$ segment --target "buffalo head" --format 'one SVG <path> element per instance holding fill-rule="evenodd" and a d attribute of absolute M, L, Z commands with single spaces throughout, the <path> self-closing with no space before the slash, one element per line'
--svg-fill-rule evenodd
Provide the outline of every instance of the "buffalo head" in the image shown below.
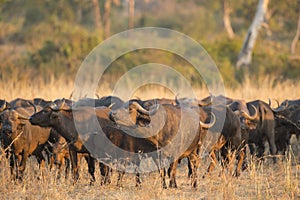
<path fill-rule="evenodd" d="M 150 116 L 155 114 L 159 107 L 159 105 L 158 104 L 152 105 L 148 111 L 135 101 L 126 104 L 123 107 L 116 110 L 110 112 L 110 119 L 118 123 L 120 123 L 127 126 L 134 126 L 136 125 L 145 126 L 149 125 L 151 121 Z"/>
<path fill-rule="evenodd" d="M 29 120 L 30 120 L 30 123 L 34 125 L 38 125 L 42 127 L 49 127 L 55 124 L 56 124 L 60 117 L 60 112 L 58 112 L 62 110 L 71 111 L 71 109 L 67 106 L 65 104 L 65 99 L 61 99 L 63 100 L 57 100 L 48 104 L 40 111 L 32 115 Z"/>

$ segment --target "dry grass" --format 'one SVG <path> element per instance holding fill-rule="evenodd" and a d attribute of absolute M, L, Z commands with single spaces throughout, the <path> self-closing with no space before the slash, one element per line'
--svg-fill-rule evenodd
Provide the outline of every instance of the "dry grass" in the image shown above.
<path fill-rule="evenodd" d="M 187 178 L 187 169 L 185 161 L 179 166 L 177 178 L 178 189 L 169 189 L 165 190 L 161 188 L 159 174 L 154 172 L 150 174 L 143 174 L 142 177 L 143 182 L 141 188 L 136 188 L 134 184 L 134 174 L 126 174 L 123 183 L 123 187 L 116 187 L 117 173 L 113 173 L 112 184 L 105 186 L 101 186 L 98 181 L 92 186 L 89 185 L 89 178 L 86 164 L 82 161 L 81 174 L 81 178 L 77 184 L 73 185 L 71 180 L 60 179 L 60 180 L 55 179 L 56 175 L 55 170 L 50 171 L 46 168 L 43 180 L 37 180 L 38 168 L 35 159 L 31 158 L 26 169 L 25 178 L 24 182 L 18 183 L 10 180 L 10 174 L 8 164 L 2 157 L 0 167 L 0 179 L 2 183 L 0 186 L 1 195 L 1 199 L 300 199 L 300 166 L 292 165 L 296 161 L 285 158 L 276 165 L 266 162 L 260 165 L 250 164 L 251 168 L 243 173 L 239 178 L 235 178 L 226 173 L 221 174 L 221 168 L 220 166 L 209 176 L 203 179 L 199 178 L 197 190 L 192 189 Z M 208 160 L 203 160 L 197 174 L 201 177 L 208 165 Z M 96 179 L 100 180 L 99 169 L 96 172 Z"/>
<path fill-rule="evenodd" d="M 96 177 L 97 181 L 94 186 L 89 186 L 89 177 L 87 173 L 87 166 L 83 162 L 81 169 L 81 178 L 77 184 L 73 185 L 71 180 L 55 180 L 56 172 L 47 170 L 42 180 L 37 180 L 38 167 L 35 159 L 31 157 L 26 170 L 25 177 L 23 183 L 16 183 L 10 180 L 10 173 L 7 161 L 3 156 L 0 160 L 0 199 L 300 199 L 300 170 L 299 161 L 299 151 L 296 156 L 292 156 L 285 158 L 276 165 L 266 162 L 262 165 L 250 164 L 250 169 L 242 173 L 239 178 L 234 178 L 227 174 L 220 174 L 220 166 L 208 177 L 204 179 L 199 178 L 198 190 L 194 190 L 190 187 L 187 175 L 187 169 L 186 164 L 182 164 L 178 170 L 178 189 L 171 189 L 163 190 L 160 186 L 160 179 L 158 173 L 144 174 L 142 176 L 143 181 L 141 189 L 134 186 L 134 175 L 130 174 L 125 175 L 123 187 L 116 187 L 116 173 L 113 173 L 112 184 L 105 186 L 101 186 L 99 182 L 99 169 L 96 173 Z M 62 79 L 55 80 L 53 77 L 50 82 L 46 83 L 31 80 L 19 82 L 13 79 L 9 82 L 0 82 L 0 99 L 11 100 L 18 97 L 27 98 L 42 97 L 46 99 L 53 99 L 65 97 L 68 98 L 73 89 L 73 83 Z M 273 78 L 267 78 L 263 80 L 252 80 L 248 77 L 244 84 L 235 89 L 226 89 L 226 95 L 236 98 L 243 98 L 247 100 L 260 99 L 267 101 L 269 97 L 278 99 L 280 101 L 287 99 L 295 99 L 300 97 L 300 83 L 294 84 L 288 81 L 283 82 L 273 88 Z M 143 98 L 164 97 L 173 98 L 174 94 L 167 89 L 157 86 L 151 86 L 138 89 L 131 95 Z M 111 94 L 111 89 L 107 86 L 101 86 L 98 91 L 101 95 L 107 95 Z M 208 165 L 208 161 L 204 159 L 198 171 L 199 177 L 203 174 Z M 209 93 L 204 89 L 199 89 L 195 92 L 199 98 L 205 97 Z"/>

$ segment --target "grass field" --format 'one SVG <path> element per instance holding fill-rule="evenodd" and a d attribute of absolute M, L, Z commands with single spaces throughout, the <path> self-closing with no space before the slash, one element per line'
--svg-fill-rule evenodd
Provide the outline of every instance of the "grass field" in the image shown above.
<path fill-rule="evenodd" d="M 239 178 L 235 178 L 226 173 L 220 175 L 221 167 L 219 166 L 214 170 L 212 174 L 204 179 L 201 178 L 208 166 L 209 160 L 202 160 L 198 173 L 199 178 L 197 190 L 192 189 L 187 174 L 187 167 L 184 161 L 179 167 L 177 177 L 178 189 L 169 189 L 165 190 L 161 188 L 159 173 L 142 174 L 142 184 L 141 188 L 135 188 L 134 174 L 126 174 L 124 178 L 123 187 L 116 187 L 117 173 L 113 172 L 112 183 L 107 186 L 101 186 L 99 180 L 100 176 L 98 166 L 96 172 L 96 183 L 92 186 L 89 185 L 89 178 L 85 162 L 82 162 L 79 182 L 73 186 L 71 179 L 66 180 L 64 179 L 56 180 L 56 170 L 50 171 L 46 169 L 43 179 L 39 180 L 36 177 L 39 172 L 37 164 L 34 158 L 30 158 L 26 169 L 24 182 L 20 183 L 16 183 L 10 180 L 10 172 L 7 161 L 4 156 L 0 156 L 0 199 L 300 199 L 300 178 L 299 151 L 295 147 L 297 155 L 293 154 L 281 158 L 277 164 L 272 164 L 268 159 L 263 164 L 259 165 L 250 162 L 250 169 L 243 172 Z M 17 97 L 28 98 L 40 97 L 53 100 L 57 98 L 69 97 L 73 89 L 73 82 L 62 79 L 56 80 L 54 79 L 48 83 L 38 84 L 38 81 L 19 82 L 12 79 L 10 83 L 4 82 L 0 82 L 0 98 L 5 99 L 9 101 Z M 260 99 L 266 101 L 270 98 L 274 98 L 282 101 L 285 99 L 295 99 L 300 97 L 300 83 L 294 83 L 287 81 L 274 86 L 272 77 L 260 80 L 252 80 L 248 77 L 244 84 L 234 89 L 230 89 L 226 88 L 226 94 L 231 97 L 236 98 L 242 98 L 248 100 Z M 174 94 L 171 93 L 166 89 L 159 87 L 138 89 L 132 96 L 143 98 L 165 97 L 174 98 Z M 99 87 L 98 93 L 102 96 L 111 94 L 111 90 L 107 87 Z M 200 99 L 208 95 L 207 89 L 198 89 L 196 93 Z"/>

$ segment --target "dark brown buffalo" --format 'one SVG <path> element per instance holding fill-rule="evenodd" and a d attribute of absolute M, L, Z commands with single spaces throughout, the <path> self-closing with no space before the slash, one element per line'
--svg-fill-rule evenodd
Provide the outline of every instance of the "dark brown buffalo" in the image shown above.
<path fill-rule="evenodd" d="M 68 144 L 64 138 L 61 136 L 59 134 L 55 142 L 54 143 L 48 142 L 51 147 L 51 159 L 50 163 L 52 169 L 53 164 L 55 164 L 57 166 L 58 170 L 57 179 L 59 179 L 61 177 L 61 173 L 63 169 L 64 166 L 65 168 L 65 176 L 66 180 L 68 177 L 70 166 L 70 156 L 69 151 Z"/>
<path fill-rule="evenodd" d="M 78 153 L 85 153 L 89 155 L 88 160 L 88 169 L 91 176 L 91 183 L 95 181 L 94 170 L 95 172 L 95 160 L 90 154 L 90 153 L 79 136 L 79 134 L 85 134 L 83 133 L 78 133 L 75 121 L 83 126 L 83 128 L 86 128 L 85 133 L 91 133 L 97 131 L 97 130 L 88 129 L 96 126 L 88 126 L 92 123 L 100 123 L 101 128 L 107 125 L 113 125 L 113 122 L 110 121 L 109 116 L 110 109 L 105 107 L 99 107 L 96 109 L 89 107 L 75 108 L 71 109 L 65 105 L 64 100 L 61 101 L 58 101 L 59 107 L 56 103 L 52 103 L 39 112 L 30 117 L 30 121 L 32 124 L 37 125 L 43 127 L 50 127 L 52 128 L 65 138 L 68 143 L 71 160 L 73 171 L 74 180 L 76 181 L 79 177 L 78 170 Z M 98 121 L 96 122 L 90 119 L 95 115 L 95 111 L 97 116 Z"/>
<path fill-rule="evenodd" d="M 293 134 L 295 134 L 298 140 L 299 143 L 300 141 L 300 100 L 285 100 L 281 105 L 274 109 L 272 109 L 274 113 L 276 122 L 275 135 L 276 139 L 276 143 L 278 150 L 279 151 L 280 151 L 284 154 L 288 148 L 290 144 L 290 138 L 291 138 Z"/>
<path fill-rule="evenodd" d="M 187 156 L 194 165 L 198 162 L 197 155 L 198 144 L 200 140 L 203 129 L 209 129 L 216 121 L 206 124 L 199 119 L 200 117 L 195 111 L 188 107 L 182 107 L 169 104 L 157 104 L 151 107 L 148 111 L 144 108 L 136 101 L 130 101 L 126 106 L 111 112 L 111 118 L 122 128 L 126 127 L 126 128 L 142 137 L 153 145 L 156 149 L 161 150 L 164 157 L 173 159 L 170 166 L 170 187 L 177 187 L 175 176 L 176 174 L 176 168 L 179 160 Z M 196 172 L 197 166 L 193 166 L 192 179 L 192 186 L 196 188 Z M 159 168 L 162 179 L 162 184 L 163 188 L 166 188 L 165 177 L 165 168 Z M 171 145 L 171 148 L 164 149 L 167 145 Z M 160 166 L 160 161 L 156 161 L 157 165 Z M 154 131 L 155 135 L 151 135 Z M 187 143 L 187 146 L 183 145 Z"/>
<path fill-rule="evenodd" d="M 255 120 L 257 124 L 256 128 L 250 130 L 249 135 L 248 142 L 251 154 L 253 155 L 255 152 L 255 148 L 253 144 L 257 147 L 257 156 L 258 158 L 262 158 L 264 154 L 265 148 L 265 142 L 267 141 L 269 145 L 271 155 L 273 155 L 273 161 L 276 162 L 276 156 L 275 158 L 276 153 L 275 134 L 275 120 L 274 115 L 272 110 L 268 104 L 260 100 L 256 100 L 254 101 L 246 103 L 248 108 L 250 112 L 251 113 L 255 112 L 250 108 L 254 106 L 257 110 L 259 114 L 258 115 Z"/>
<path fill-rule="evenodd" d="M 112 143 L 117 148 L 118 148 L 122 149 L 121 153 L 118 153 L 117 158 L 119 160 L 123 160 L 126 158 L 133 162 L 137 167 L 139 167 L 141 159 L 137 156 L 142 154 L 147 156 L 147 153 L 156 151 L 157 147 L 152 143 L 145 139 L 132 136 L 127 133 L 116 127 L 113 127 L 107 126 L 102 129 L 106 136 Z M 122 183 L 122 178 L 125 172 L 125 170 L 121 171 L 119 171 L 118 183 L 116 184 L 120 186 Z M 137 168 L 136 173 L 136 186 L 137 186 L 141 185 L 140 174 Z M 106 153 L 111 154 L 115 153 L 115 149 L 106 149 Z M 134 155 L 130 157 L 131 156 L 127 153 L 134 153 Z"/>
<path fill-rule="evenodd" d="M 28 120 L 30 115 L 33 114 L 33 109 L 28 107 L 26 108 L 19 107 L 14 109 L 7 109 L 3 111 L 0 115 L 1 130 L 0 130 L 3 148 L 8 150 L 10 154 L 10 163 L 12 175 L 14 171 L 13 169 L 15 165 L 17 166 L 16 173 L 16 178 L 21 179 L 26 166 L 27 157 L 34 154 L 38 161 L 42 169 L 45 161 L 42 151 L 44 148 L 44 146 L 48 139 L 50 134 L 50 129 L 43 128 L 36 126 L 31 125 Z M 13 161 L 16 159 L 17 162 Z"/>
<path fill-rule="evenodd" d="M 245 100 L 239 99 L 235 99 L 223 96 L 224 95 L 215 96 L 211 95 L 201 100 L 203 104 L 207 103 L 206 104 L 210 103 L 214 105 L 227 105 L 240 119 L 244 135 L 247 135 L 249 130 L 254 129 L 256 128 L 256 124 L 255 120 L 256 120 L 258 116 L 258 112 L 256 108 L 251 106 L 249 107 L 248 108 L 247 103 Z M 253 115 L 250 114 L 254 113 L 253 114 Z"/>
<path fill-rule="evenodd" d="M 116 109 L 122 106 L 124 102 L 119 98 L 115 96 L 106 96 L 99 99 L 87 98 L 85 98 L 81 99 L 74 103 L 73 107 L 83 107 L 85 106 L 98 107 L 102 106 L 109 107 L 112 109 Z"/>
<path fill-rule="evenodd" d="M 58 133 L 58 139 L 57 137 L 56 142 L 52 143 L 48 141 L 48 142 L 52 148 L 51 154 L 52 152 L 51 162 L 56 165 L 58 169 L 57 178 L 58 179 L 60 179 L 63 169 L 65 169 L 65 177 L 67 180 L 70 170 L 70 157 L 68 144 L 66 140 L 60 135 Z M 83 156 L 88 163 L 89 160 L 89 155 L 85 153 L 81 154 L 79 152 L 78 157 L 78 161 L 80 161 Z M 81 167 L 79 166 L 80 162 L 78 162 L 78 168 Z"/>
<path fill-rule="evenodd" d="M 223 167 L 225 168 L 229 162 L 231 158 L 228 152 L 236 152 L 238 162 L 236 168 L 234 176 L 239 176 L 243 163 L 245 156 L 245 141 L 243 138 L 241 130 L 241 123 L 239 118 L 229 107 L 219 104 L 220 105 L 215 105 L 211 107 L 203 107 L 206 112 L 210 111 L 214 113 L 216 117 L 216 122 L 214 126 L 210 130 L 209 128 L 209 133 L 212 134 L 220 133 L 220 135 L 216 142 L 212 142 L 212 146 L 209 149 L 212 160 L 208 169 L 207 168 L 207 173 L 210 173 L 214 168 L 217 161 L 216 152 L 220 151 L 223 158 Z"/>

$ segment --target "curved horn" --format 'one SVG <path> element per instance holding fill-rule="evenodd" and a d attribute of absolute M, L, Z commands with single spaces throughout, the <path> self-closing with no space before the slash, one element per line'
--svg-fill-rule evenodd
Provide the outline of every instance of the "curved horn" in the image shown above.
<path fill-rule="evenodd" d="M 72 91 L 69 97 L 70 100 L 73 96 L 73 92 L 75 91 Z"/>
<path fill-rule="evenodd" d="M 34 110 L 34 114 L 33 112 L 34 115 L 37 111 L 36 105 L 34 104 L 30 101 L 29 100 L 29 104 L 33 106 Z"/>
<path fill-rule="evenodd" d="M 135 99 L 140 100 L 141 100 L 141 98 L 137 96 L 134 96 Z"/>
<path fill-rule="evenodd" d="M 51 102 L 50 106 L 49 106 L 51 110 L 56 111 L 60 110 L 59 109 L 56 103 L 52 102 Z"/>
<path fill-rule="evenodd" d="M 175 99 L 175 101 L 176 105 L 180 105 L 180 103 L 178 99 L 178 95 L 180 94 L 176 94 Z"/>
<path fill-rule="evenodd" d="M 16 111 L 17 117 L 19 119 L 29 120 L 30 117 L 27 117 L 21 114 Z"/>
<path fill-rule="evenodd" d="M 201 100 L 198 100 L 198 105 L 202 107 L 210 105 L 212 102 L 213 101 L 205 102 Z"/>
<path fill-rule="evenodd" d="M 62 101 L 61 106 L 60 104 L 59 110 L 63 109 L 63 108 L 65 104 L 65 99 L 63 97 Z"/>
<path fill-rule="evenodd" d="M 277 104 L 277 108 L 279 108 L 279 101 L 277 99 L 273 99 L 276 103 Z M 271 105 L 272 103 L 270 98 L 268 98 L 269 104 L 270 109 L 271 107 Z"/>
<path fill-rule="evenodd" d="M 288 101 L 285 101 L 281 104 L 285 103 L 283 104 L 285 105 L 279 106 L 279 103 L 276 99 L 276 101 L 278 105 L 278 107 L 275 109 L 270 108 L 274 111 L 272 112 L 280 112 L 286 110 L 288 106 Z"/>
<path fill-rule="evenodd" d="M 4 103 L 1 107 L 0 110 L 0 112 L 4 111 L 7 107 L 7 102 L 4 100 L 3 99 Z"/>
<path fill-rule="evenodd" d="M 108 107 L 110 110 L 112 107 L 113 105 L 114 107 L 115 103 L 114 101 L 113 103 L 111 103 Z"/>
<path fill-rule="evenodd" d="M 144 108 L 139 104 L 136 102 L 131 102 L 133 103 L 131 104 L 136 106 L 138 111 L 143 114 L 150 115 L 156 114 L 155 113 L 158 109 L 158 105 L 156 102 L 155 105 L 156 105 L 154 109 L 149 110 L 149 111 Z"/>
<path fill-rule="evenodd" d="M 279 102 L 276 98 L 275 100 L 277 104 L 277 107 L 279 107 Z"/>
<path fill-rule="evenodd" d="M 242 112 L 242 115 L 247 119 L 252 120 L 256 119 L 258 115 L 258 111 L 256 107 L 253 105 L 251 105 L 255 112 L 255 114 L 251 116 L 247 113 L 246 112 Z"/>
<path fill-rule="evenodd" d="M 55 145 L 49 141 L 46 142 L 52 147 Z"/>
<path fill-rule="evenodd" d="M 215 123 L 216 122 L 216 118 L 214 114 L 215 113 L 211 113 L 211 115 L 213 119 L 213 121 L 211 121 L 211 122 L 207 124 L 203 122 L 200 120 L 199 122 L 202 128 L 208 129 L 212 127 Z"/>

